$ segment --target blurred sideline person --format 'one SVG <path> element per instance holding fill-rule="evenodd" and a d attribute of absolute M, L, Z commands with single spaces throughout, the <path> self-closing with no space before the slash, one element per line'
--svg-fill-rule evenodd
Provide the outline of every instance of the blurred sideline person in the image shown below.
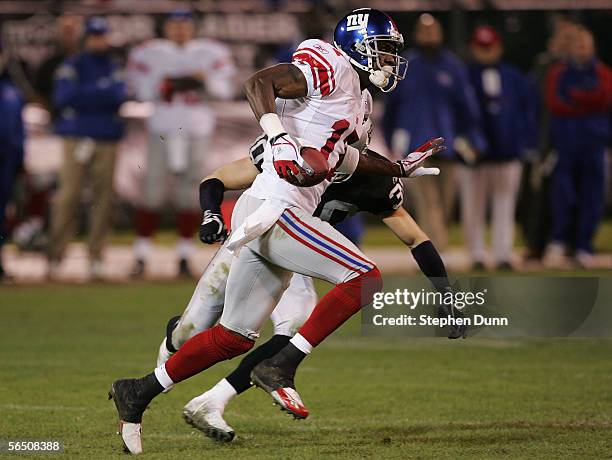
<path fill-rule="evenodd" d="M 409 69 L 405 79 L 398 84 L 394 94 L 386 99 L 383 126 L 386 142 L 393 154 L 402 157 L 429 139 L 438 136 L 443 137 L 450 149 L 432 160 L 432 164 L 440 167 L 440 177 L 427 177 L 410 186 L 408 190 L 413 192 L 417 221 L 441 251 L 448 243 L 448 227 L 456 197 L 457 182 L 456 177 L 456 146 L 460 133 L 462 143 L 469 152 L 485 149 L 485 142 L 480 130 L 478 109 L 473 89 L 470 84 L 465 65 L 451 52 L 443 48 L 443 33 L 441 23 L 429 14 L 423 14 L 417 20 L 414 39 L 417 46 L 404 55 L 408 59 Z"/>
<path fill-rule="evenodd" d="M 2 248 L 7 238 L 7 233 L 4 227 L 6 206 L 11 197 L 14 181 L 19 172 L 23 169 L 24 153 L 24 126 L 22 118 L 22 113 L 24 102 L 21 94 L 10 78 L 5 68 L 7 57 L 0 41 L 0 282 L 8 277 L 4 269 L 2 261 Z"/>
<path fill-rule="evenodd" d="M 153 102 L 155 106 L 154 113 L 148 120 L 149 139 L 146 164 L 143 176 L 141 201 L 136 217 L 137 238 L 134 247 L 136 261 L 132 276 L 142 276 L 152 249 L 151 239 L 157 229 L 166 195 L 166 181 L 168 174 L 172 174 L 177 230 L 180 237 L 177 247 L 179 262 L 179 274 L 190 276 L 188 258 L 193 246 L 193 237 L 198 228 L 201 216 L 197 203 L 197 188 L 206 163 L 208 142 L 215 126 L 215 114 L 205 101 L 206 95 L 225 100 L 231 99 L 235 92 L 234 77 L 235 69 L 229 49 L 220 43 L 207 39 L 195 39 L 195 24 L 191 13 L 187 11 L 176 11 L 168 16 L 164 25 L 165 38 L 152 40 L 135 49 L 130 55 L 128 67 L 128 79 L 130 90 L 139 100 Z"/>
<path fill-rule="evenodd" d="M 611 139 L 610 112 L 612 105 L 612 70 L 597 59 L 593 37 L 590 31 L 579 27 L 570 43 L 568 59 L 552 66 L 547 75 L 546 102 L 551 114 L 551 130 L 553 142 L 559 157 L 554 171 L 551 201 L 553 216 L 552 240 L 547 250 L 544 262 L 549 267 L 556 268 L 564 265 L 564 257 L 569 250 L 575 249 L 575 260 L 582 267 L 591 269 L 593 249 L 592 241 L 603 212 L 604 197 L 605 149 Z"/>
<path fill-rule="evenodd" d="M 52 100 L 55 76 L 56 70 L 66 59 L 75 55 L 79 52 L 80 42 L 82 35 L 82 17 L 75 15 L 67 14 L 57 18 L 57 30 L 56 47 L 52 55 L 41 64 L 36 73 L 34 85 L 37 92 L 43 103 L 50 111 L 53 118 L 57 114 L 53 113 Z"/>
<path fill-rule="evenodd" d="M 550 112 L 545 102 L 546 84 L 546 76 L 550 67 L 561 60 L 566 59 L 569 45 L 577 26 L 562 15 L 558 15 L 553 18 L 551 36 L 547 42 L 547 50 L 537 55 L 529 76 L 531 86 L 532 96 L 537 103 L 536 109 L 537 117 L 537 135 L 535 149 L 528 149 L 524 159 L 524 164 L 518 204 L 518 216 L 523 232 L 527 251 L 525 255 L 526 259 L 538 260 L 542 258 L 550 238 L 552 214 L 550 206 L 550 197 L 553 171 L 557 156 L 553 148 L 550 132 Z"/>
<path fill-rule="evenodd" d="M 113 192 L 113 182 L 117 142 L 122 137 L 124 125 L 118 114 L 119 107 L 125 100 L 125 88 L 122 71 L 109 53 L 107 38 L 108 25 L 103 17 L 92 17 L 87 22 L 85 29 L 84 50 L 75 56 L 67 59 L 57 70 L 53 97 L 54 108 L 59 112 L 55 125 L 55 132 L 64 138 L 64 157 L 59 182 L 59 188 L 55 196 L 52 210 L 50 244 L 48 250 L 50 277 L 55 277 L 67 245 L 74 235 L 78 221 L 77 212 L 88 171 L 92 187 L 92 198 L 88 244 L 90 261 L 90 276 L 96 280 L 103 276 L 102 255 L 103 244 L 110 227 Z"/>
<path fill-rule="evenodd" d="M 512 269 L 511 260 L 514 230 L 516 200 L 521 174 L 521 157 L 534 136 L 535 126 L 534 104 L 530 99 L 528 80 L 518 69 L 502 60 L 503 48 L 501 37 L 495 29 L 489 26 L 479 26 L 474 31 L 471 43 L 472 62 L 469 66 L 469 73 L 478 101 L 482 119 L 482 128 L 487 140 L 487 149 L 482 151 L 474 163 L 460 167 L 460 181 L 462 222 L 464 237 L 474 269 L 483 269 L 486 255 L 485 238 L 487 207 L 491 206 L 493 260 L 497 269 Z"/>

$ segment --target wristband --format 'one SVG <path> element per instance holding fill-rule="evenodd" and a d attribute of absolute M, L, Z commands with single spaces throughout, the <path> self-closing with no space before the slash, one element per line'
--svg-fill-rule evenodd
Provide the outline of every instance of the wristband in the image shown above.
<path fill-rule="evenodd" d="M 202 182 L 199 187 L 199 196 L 201 209 L 204 211 L 209 210 L 214 213 L 219 214 L 222 212 L 220 207 L 223 200 L 223 196 L 225 189 L 223 182 L 215 177 L 211 179 L 208 179 Z"/>
<path fill-rule="evenodd" d="M 261 116 L 259 121 L 260 125 L 270 140 L 277 138 L 279 135 L 287 133 L 283 126 L 280 119 L 276 113 L 267 113 Z"/>

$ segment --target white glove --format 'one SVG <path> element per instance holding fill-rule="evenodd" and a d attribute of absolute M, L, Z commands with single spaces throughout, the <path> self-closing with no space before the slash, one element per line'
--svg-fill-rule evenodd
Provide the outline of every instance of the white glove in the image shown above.
<path fill-rule="evenodd" d="M 440 174 L 440 169 L 435 167 L 431 168 L 419 167 L 418 168 L 408 175 L 407 177 L 412 178 L 423 176 L 431 175 L 435 176 Z"/>
<path fill-rule="evenodd" d="M 428 141 L 409 154 L 404 159 L 397 161 L 397 162 L 400 167 L 402 177 L 417 177 L 427 175 L 438 175 L 441 171 L 437 168 L 426 168 L 421 166 L 427 158 L 444 150 L 447 148 L 443 145 L 444 139 L 442 138 L 436 138 Z"/>

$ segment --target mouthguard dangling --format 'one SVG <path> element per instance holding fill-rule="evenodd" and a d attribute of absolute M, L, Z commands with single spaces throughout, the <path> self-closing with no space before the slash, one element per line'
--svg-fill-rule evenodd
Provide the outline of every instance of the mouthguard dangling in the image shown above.
<path fill-rule="evenodd" d="M 384 66 L 381 70 L 377 70 L 370 72 L 369 79 L 371 83 L 380 88 L 386 87 L 389 83 L 389 78 L 392 72 L 392 66 Z"/>

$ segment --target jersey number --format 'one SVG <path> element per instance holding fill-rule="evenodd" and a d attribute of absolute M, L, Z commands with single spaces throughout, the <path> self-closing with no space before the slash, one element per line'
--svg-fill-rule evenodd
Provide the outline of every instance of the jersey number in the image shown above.
<path fill-rule="evenodd" d="M 321 149 L 321 151 L 327 159 L 333 150 L 334 150 L 335 146 L 349 127 L 350 123 L 346 120 L 337 120 L 332 126 L 333 131 L 331 135 L 327 140 L 325 144 Z"/>
<path fill-rule="evenodd" d="M 398 209 L 403 201 L 403 186 L 401 182 L 398 178 L 394 177 L 393 180 L 395 184 L 393 188 L 390 190 L 389 195 L 390 202 L 393 208 L 394 209 Z"/>

